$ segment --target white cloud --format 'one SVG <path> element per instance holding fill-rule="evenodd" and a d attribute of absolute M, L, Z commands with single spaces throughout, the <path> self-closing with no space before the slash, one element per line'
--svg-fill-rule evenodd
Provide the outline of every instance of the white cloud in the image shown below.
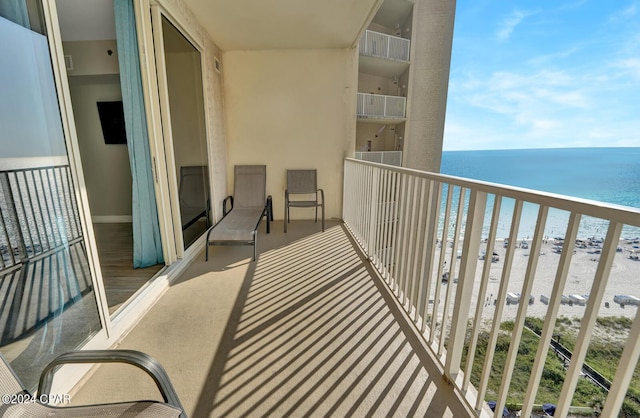
<path fill-rule="evenodd" d="M 625 73 L 636 79 L 640 80 L 640 58 L 629 58 L 618 61 L 615 65 L 615 67 L 620 68 Z"/>
<path fill-rule="evenodd" d="M 501 22 L 496 32 L 496 37 L 499 41 L 504 42 L 508 40 L 516 27 L 527 17 L 536 13 L 534 12 L 529 12 L 517 10 L 514 11 Z"/>

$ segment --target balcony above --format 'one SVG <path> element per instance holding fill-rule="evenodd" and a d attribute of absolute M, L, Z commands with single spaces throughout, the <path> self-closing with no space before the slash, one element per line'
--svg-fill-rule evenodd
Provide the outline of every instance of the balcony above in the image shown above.
<path fill-rule="evenodd" d="M 387 77 L 398 76 L 405 72 L 409 65 L 410 40 L 373 31 L 366 30 L 361 39 L 359 45 L 359 71 L 364 73 Z"/>
<path fill-rule="evenodd" d="M 389 124 L 397 124 L 406 121 L 405 113 L 406 111 L 406 97 L 380 95 L 364 93 L 357 93 L 357 117 L 359 122 L 365 122 Z"/>
<path fill-rule="evenodd" d="M 355 152 L 355 159 L 367 161 L 396 166 L 402 166 L 402 151 L 372 151 L 368 152 Z"/>

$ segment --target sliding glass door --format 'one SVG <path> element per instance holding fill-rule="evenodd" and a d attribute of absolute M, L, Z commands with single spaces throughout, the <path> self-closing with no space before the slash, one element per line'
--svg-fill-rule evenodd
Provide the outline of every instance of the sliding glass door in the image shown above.
<path fill-rule="evenodd" d="M 164 146 L 171 198 L 172 212 L 174 216 L 174 228 L 179 255 L 207 230 L 211 223 L 209 173 L 206 140 L 205 110 L 204 106 L 201 52 L 158 8 L 153 15 L 154 39 L 159 88 L 161 99 L 161 109 L 163 125 Z"/>
<path fill-rule="evenodd" d="M 38 1 L 15 1 L 0 2 L 0 92 L 0 205 L 0 350 L 27 387 L 35 387 L 41 368 L 60 353 L 77 348 L 102 328 L 94 286 L 95 273 L 88 252 L 87 231 L 74 155 L 70 147 L 69 130 L 59 105 L 60 89 L 57 85 L 46 23 L 46 8 Z"/>

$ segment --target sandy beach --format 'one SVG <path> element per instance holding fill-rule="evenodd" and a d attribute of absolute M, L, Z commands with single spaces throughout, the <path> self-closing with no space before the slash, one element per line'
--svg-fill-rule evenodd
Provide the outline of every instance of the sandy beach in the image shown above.
<path fill-rule="evenodd" d="M 635 317 L 637 307 L 628 305 L 623 307 L 613 301 L 615 295 L 629 295 L 640 297 L 640 261 L 628 258 L 634 244 L 621 241 L 619 245 L 622 251 L 616 253 L 602 303 L 599 309 L 599 316 L 616 316 Z M 531 294 L 535 301 L 527 307 L 527 316 L 544 318 L 549 306 L 541 301 L 541 295 L 550 298 L 560 258 L 560 254 L 553 251 L 554 244 L 552 239 L 542 245 Z M 563 295 L 580 295 L 587 298 L 591 291 L 600 256 L 595 246 L 586 248 L 575 248 Z M 494 251 L 498 254 L 499 260 L 492 262 L 486 294 L 482 300 L 483 306 L 483 318 L 489 320 L 493 318 L 495 308 L 494 303 L 498 295 L 505 259 L 506 251 L 501 240 L 496 243 Z M 529 259 L 530 249 L 517 247 L 515 251 L 507 292 L 521 293 Z M 571 318 L 581 318 L 587 307 L 574 303 L 561 305 L 559 315 Z M 484 261 L 478 260 L 475 281 L 471 315 L 475 314 L 475 307 L 478 295 Z M 518 303 L 505 306 L 502 321 L 514 319 L 518 309 Z M 451 249 L 448 244 L 446 254 L 447 266 L 451 266 Z M 443 303 L 447 286 L 443 286 L 440 299 Z M 455 265 L 456 273 L 452 276 L 456 278 L 460 262 L 458 258 Z M 436 259 L 439 258 L 439 248 L 436 252 Z"/>

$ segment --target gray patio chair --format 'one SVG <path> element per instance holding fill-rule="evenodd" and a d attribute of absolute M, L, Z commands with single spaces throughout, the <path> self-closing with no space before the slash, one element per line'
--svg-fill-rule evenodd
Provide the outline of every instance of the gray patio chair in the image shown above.
<path fill-rule="evenodd" d="M 267 218 L 266 232 L 270 234 L 270 221 L 273 221 L 272 206 L 272 197 L 266 195 L 266 165 L 243 165 L 234 167 L 234 195 L 226 197 L 223 202 L 223 218 L 208 231 L 205 261 L 208 261 L 209 245 L 253 245 L 253 262 L 257 256 L 256 244 L 257 240 L 258 228 L 263 217 Z M 227 202 L 231 203 L 231 208 L 227 211 Z"/>
<path fill-rule="evenodd" d="M 50 417 L 97 418 L 106 416 L 140 418 L 147 417 L 152 418 L 187 417 L 176 393 L 164 369 L 155 359 L 141 352 L 130 350 L 87 350 L 66 353 L 59 356 L 46 366 L 41 375 L 39 383 L 37 396 L 31 395 L 20 381 L 2 355 L 0 355 L 0 393 L 3 399 L 0 405 L 0 417 Z M 155 382 L 165 402 L 150 400 L 62 407 L 50 405 L 47 400 L 56 398 L 60 395 L 53 395 L 49 398 L 54 371 L 60 366 L 73 363 L 123 363 L 135 366 L 145 371 Z"/>
<path fill-rule="evenodd" d="M 209 187 L 209 176 L 207 166 L 181 166 L 180 171 L 179 194 L 180 211 L 182 223 L 182 230 L 185 230 L 202 218 L 205 218 L 206 228 L 209 229 L 209 212 L 210 208 Z"/>
<path fill-rule="evenodd" d="M 287 233 L 287 225 L 290 221 L 290 207 L 315 208 L 315 221 L 317 224 L 318 216 L 318 207 L 321 207 L 322 213 L 322 230 L 324 233 L 325 225 L 324 202 L 324 190 L 317 188 L 317 170 L 313 169 L 305 169 L 303 170 L 287 170 L 287 187 L 285 191 L 285 197 L 284 232 Z M 301 199 L 295 200 L 290 200 L 290 196 L 294 194 L 303 194 L 308 196 L 313 194 L 315 198 L 305 200 Z"/>

